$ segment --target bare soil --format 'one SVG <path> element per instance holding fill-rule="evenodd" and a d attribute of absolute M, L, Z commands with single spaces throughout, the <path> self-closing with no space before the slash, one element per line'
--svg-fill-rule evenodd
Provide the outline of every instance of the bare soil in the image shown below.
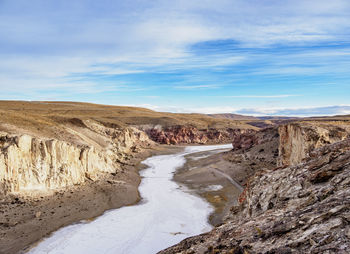
<path fill-rule="evenodd" d="M 183 184 L 190 188 L 193 192 L 207 200 L 215 208 L 214 212 L 210 215 L 209 220 L 210 223 L 215 226 L 223 223 L 225 215 L 228 214 L 229 210 L 232 206 L 237 204 L 237 200 L 241 192 L 241 190 L 232 185 L 232 183 L 220 173 L 219 169 L 226 169 L 233 164 L 223 158 L 226 153 L 215 154 L 211 154 L 211 152 L 202 152 L 187 157 L 187 162 L 182 168 L 178 169 L 174 177 L 174 180 L 181 184 Z M 245 178 L 246 172 L 240 172 L 241 178 Z M 205 158 L 200 157 L 209 156 Z"/>
<path fill-rule="evenodd" d="M 230 213 L 230 209 L 238 204 L 238 199 L 248 178 L 254 174 L 258 170 L 275 168 L 277 164 L 278 148 L 278 137 L 272 132 L 265 141 L 247 150 L 240 150 L 223 152 L 219 153 L 207 152 L 198 153 L 194 155 L 187 156 L 187 161 L 185 165 L 176 172 L 174 180 L 187 186 L 193 191 L 204 198 L 214 206 L 215 210 L 210 216 L 209 220 L 212 225 L 216 226 L 222 224 Z M 222 189 L 214 188 L 217 186 L 222 186 Z"/>

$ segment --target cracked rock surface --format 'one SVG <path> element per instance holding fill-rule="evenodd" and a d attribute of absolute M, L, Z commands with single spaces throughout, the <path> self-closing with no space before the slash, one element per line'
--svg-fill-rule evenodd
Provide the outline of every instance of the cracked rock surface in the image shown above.
<path fill-rule="evenodd" d="M 239 207 L 233 207 L 227 222 L 208 233 L 186 239 L 177 245 L 160 252 L 164 254 L 169 253 L 283 253 L 349 253 L 350 247 L 350 138 L 336 143 L 324 146 L 311 152 L 309 157 L 305 158 L 302 163 L 294 166 L 286 166 L 270 170 L 266 169 L 258 172 L 248 181 L 247 186 L 240 199 L 242 203 Z"/>

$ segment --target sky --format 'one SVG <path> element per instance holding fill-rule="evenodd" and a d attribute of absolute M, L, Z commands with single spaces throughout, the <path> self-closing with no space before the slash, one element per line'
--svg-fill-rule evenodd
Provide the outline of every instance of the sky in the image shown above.
<path fill-rule="evenodd" d="M 0 100 L 37 100 L 82 101 L 102 104 L 139 106 L 161 111 L 173 112 L 232 113 L 251 115 L 279 115 L 298 116 L 350 114 L 350 0 L 175 0 L 167 1 L 131 0 L 127 1 L 109 0 L 0 0 Z"/>

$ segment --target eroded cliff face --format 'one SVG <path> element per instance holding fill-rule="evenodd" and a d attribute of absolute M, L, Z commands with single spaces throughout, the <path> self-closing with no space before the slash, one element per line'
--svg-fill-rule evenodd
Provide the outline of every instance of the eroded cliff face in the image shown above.
<path fill-rule="evenodd" d="M 327 144 L 329 144 L 343 140 L 350 136 L 349 127 L 328 124 L 324 124 L 308 123 L 304 122 L 302 123 L 292 123 L 281 125 L 278 129 L 279 134 L 280 138 L 279 147 L 279 155 L 278 164 L 279 166 L 286 165 L 295 165 L 299 163 L 308 156 L 311 151 Z"/>
<path fill-rule="evenodd" d="M 325 145 L 334 143 L 350 137 L 350 126 L 347 124 L 331 124 L 312 122 L 293 122 L 275 127 L 265 128 L 258 131 L 254 130 L 236 131 L 232 141 L 233 149 L 239 153 L 245 154 L 249 153 L 252 149 L 258 148 L 261 149 L 260 155 L 267 153 L 278 151 L 276 166 L 295 165 L 301 162 L 304 158 L 308 157 L 310 152 Z M 278 142 L 274 142 L 272 146 L 267 149 L 258 147 L 262 144 L 270 142 L 278 137 Z"/>
<path fill-rule="evenodd" d="M 117 173 L 120 169 L 120 165 L 128 160 L 129 157 L 143 147 L 149 146 L 152 142 L 148 138 L 146 134 L 134 128 L 117 129 L 109 128 L 99 123 L 91 121 L 85 121 L 83 127 L 69 129 L 71 133 L 77 135 L 80 139 L 79 143 L 70 142 L 53 139 L 34 137 L 30 135 L 20 135 L 4 133 L 0 133 L 0 194 L 14 193 L 29 194 L 33 195 L 36 191 L 43 192 L 79 184 L 83 184 L 88 181 L 94 181 L 102 177 L 106 173 Z"/>
<path fill-rule="evenodd" d="M 189 144 L 194 143 L 199 144 L 228 143 L 232 142 L 235 137 L 244 133 L 249 133 L 254 131 L 250 129 L 215 129 L 199 130 L 196 128 L 189 126 L 178 126 L 168 127 L 164 128 L 160 126 L 155 127 L 146 129 L 146 132 L 152 140 L 161 144 Z"/>
<path fill-rule="evenodd" d="M 271 253 L 348 253 L 350 245 L 350 140 L 348 139 L 314 150 L 300 165 L 260 171 L 250 178 L 245 190 L 240 197 L 241 206 L 232 208 L 232 213 L 225 224 L 216 228 L 208 233 L 186 239 L 179 244 L 159 253 L 188 253 Z"/>
<path fill-rule="evenodd" d="M 227 153 L 235 171 L 239 165 L 244 165 L 246 171 L 254 169 L 250 178 L 246 179 L 245 188 L 238 200 L 241 205 L 233 207 L 224 224 L 207 233 L 186 239 L 180 243 L 159 253 L 179 253 L 183 254 L 198 253 L 266 253 L 348 253 L 350 247 L 350 150 L 349 125 L 345 123 L 303 122 L 296 122 L 252 133 L 243 134 L 235 139 L 234 144 L 240 149 Z"/>
<path fill-rule="evenodd" d="M 268 127 L 270 128 L 265 128 L 258 131 L 254 130 L 247 130 L 236 135 L 234 137 L 232 142 L 233 150 L 242 150 L 242 152 L 246 152 L 246 151 L 251 149 L 251 148 L 259 146 L 261 144 L 265 144 L 272 141 L 276 141 L 279 137 L 279 134 L 276 127 Z"/>

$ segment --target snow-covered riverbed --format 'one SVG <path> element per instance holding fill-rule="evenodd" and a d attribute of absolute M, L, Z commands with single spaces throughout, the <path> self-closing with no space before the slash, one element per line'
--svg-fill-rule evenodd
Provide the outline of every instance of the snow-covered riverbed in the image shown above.
<path fill-rule="evenodd" d="M 148 168 L 141 172 L 142 180 L 139 190 L 143 199 L 139 204 L 108 211 L 101 216 L 92 221 L 75 224 L 60 229 L 44 240 L 37 246 L 28 252 L 37 254 L 46 253 L 66 254 L 71 253 L 80 254 L 97 253 L 95 254 L 112 253 L 143 254 L 154 253 L 177 243 L 185 238 L 211 230 L 208 220 L 209 215 L 212 211 L 212 207 L 204 200 L 187 192 L 172 180 L 173 174 L 177 168 L 181 167 L 185 162 L 184 156 L 193 153 L 218 149 L 231 149 L 232 145 L 218 145 L 216 146 L 194 146 L 186 147 L 184 152 L 170 155 L 153 156 L 144 161 Z"/>

